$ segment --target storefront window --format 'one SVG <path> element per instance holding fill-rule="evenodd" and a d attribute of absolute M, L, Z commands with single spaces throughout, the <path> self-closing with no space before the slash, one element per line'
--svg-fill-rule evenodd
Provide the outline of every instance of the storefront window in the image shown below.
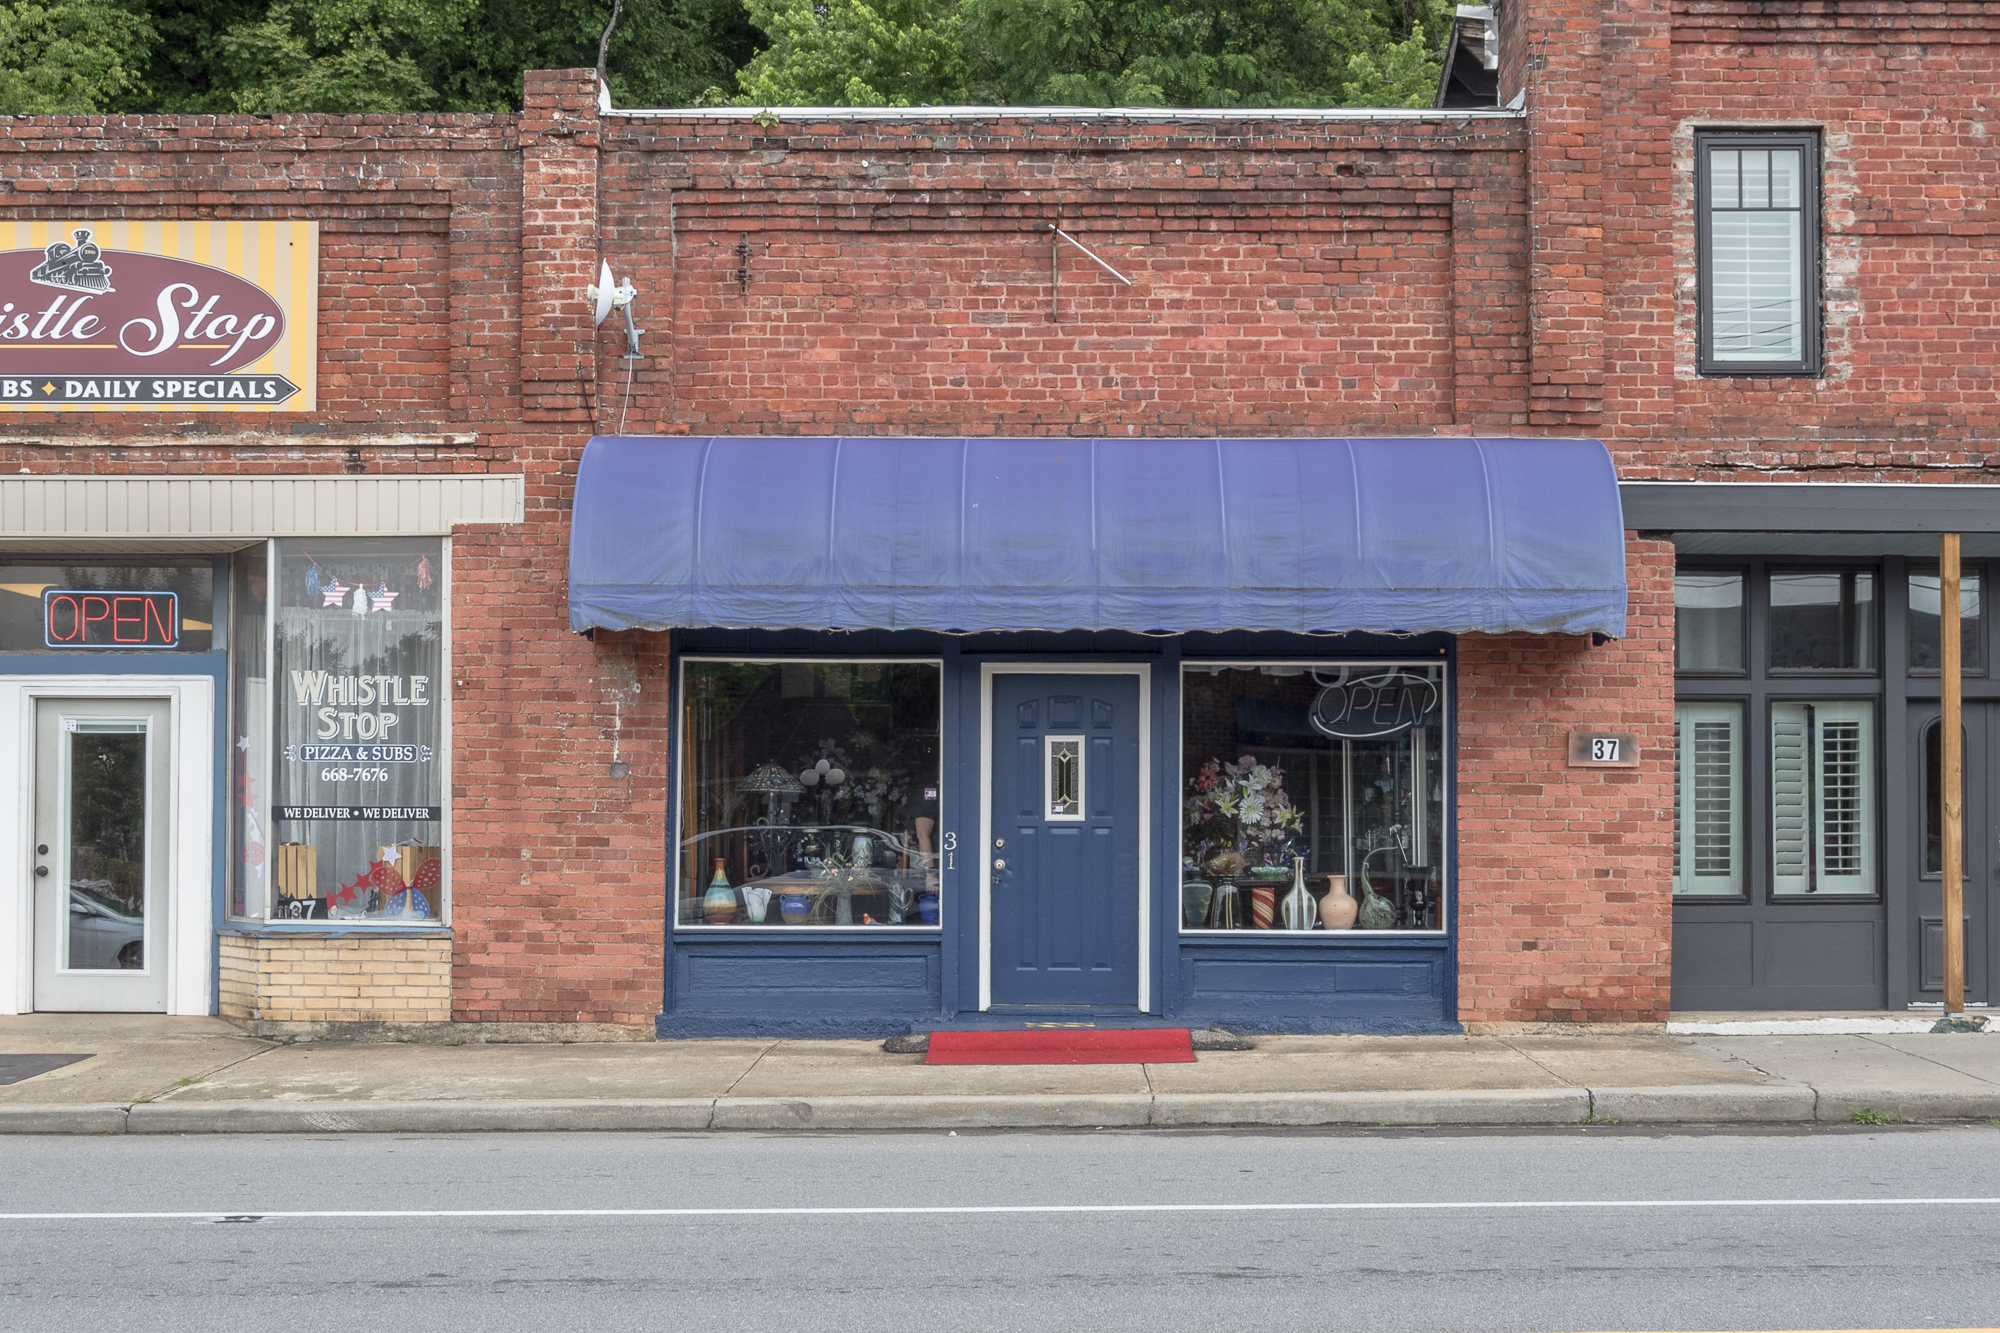
<path fill-rule="evenodd" d="M 69 653 L 78 657 L 108 651 L 209 653 L 213 648 L 214 564 L 208 557 L 148 561 L 0 562 L 0 652 Z"/>
<path fill-rule="evenodd" d="M 1873 701 L 1846 702 L 1784 702 L 1771 704 L 1771 770 L 1773 813 L 1773 891 L 1780 895 L 1825 894 L 1873 894 L 1876 890 L 1876 833 L 1878 818 L 1875 778 L 1875 729 Z"/>
<path fill-rule="evenodd" d="M 1742 736 L 1742 707 L 1740 703 L 1681 702 L 1676 705 L 1676 782 L 1674 811 L 1675 833 L 1673 892 L 1678 895 L 1739 895 L 1743 893 Z"/>
<path fill-rule="evenodd" d="M 1770 605 L 1770 667 L 1780 670 L 1871 670 L 1875 669 L 1876 615 L 1873 574 L 1864 570 L 1773 572 L 1769 577 Z"/>
<path fill-rule="evenodd" d="M 1182 926 L 1184 930 L 1438 930 L 1444 922 L 1446 761 L 1443 739 L 1447 679 L 1441 662 L 1418 664 L 1189 664 L 1183 671 L 1182 764 Z"/>
<path fill-rule="evenodd" d="M 1940 621 L 1943 602 L 1939 573 L 1933 570 L 1926 572 L 1912 571 L 1909 576 L 1909 664 L 1912 671 L 1932 673 L 1941 669 Z M 1969 673 L 1983 673 L 1983 651 L 1981 578 L 1978 570 L 1968 569 L 1961 572 L 1959 597 L 1962 669 Z"/>
<path fill-rule="evenodd" d="M 1680 571 L 1675 579 L 1675 633 L 1676 670 L 1686 672 L 1741 672 L 1744 664 L 1744 576 L 1741 572 Z"/>
<path fill-rule="evenodd" d="M 939 924 L 938 827 L 941 790 L 941 667 L 933 662 L 756 662 L 693 660 L 683 671 L 680 848 L 676 920 L 681 927 L 934 927 Z"/>
<path fill-rule="evenodd" d="M 263 559 L 240 556 L 238 568 L 245 604 L 239 608 L 236 670 L 239 888 L 233 908 L 273 919 L 405 922 L 441 918 L 444 893 L 441 754 L 445 699 L 445 552 L 440 538 L 279 541 L 266 602 Z M 265 671 L 264 626 L 255 608 L 267 604 L 275 608 L 270 666 Z"/>
<path fill-rule="evenodd" d="M 230 892 L 231 915 L 262 917 L 269 911 L 272 866 L 269 785 L 271 710 L 267 648 L 269 627 L 268 545 L 262 545 L 233 556 L 231 574 L 231 621 L 232 722 L 230 755 L 235 799 L 233 837 L 235 870 Z"/>

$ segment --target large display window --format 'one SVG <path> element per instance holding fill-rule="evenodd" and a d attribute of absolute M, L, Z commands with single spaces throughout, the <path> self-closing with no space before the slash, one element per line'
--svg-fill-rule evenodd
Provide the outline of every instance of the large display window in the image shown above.
<path fill-rule="evenodd" d="M 1436 932 L 1445 927 L 1448 756 L 1444 741 L 1448 695 L 1445 665 L 1430 663 L 1189 663 L 1182 673 L 1181 898 L 1183 931 Z"/>
<path fill-rule="evenodd" d="M 700 659 L 683 662 L 677 920 L 679 928 L 740 927 L 767 929 L 830 927 L 922 929 L 940 925 L 937 835 L 941 790 L 941 665 L 931 661 L 731 661 Z"/>
<path fill-rule="evenodd" d="M 355 538 L 328 540 L 282 540 L 237 557 L 233 696 L 237 792 L 235 913 L 253 918 L 401 923 L 441 920 L 446 892 L 444 846 L 447 585 L 445 544 L 440 538 Z"/>

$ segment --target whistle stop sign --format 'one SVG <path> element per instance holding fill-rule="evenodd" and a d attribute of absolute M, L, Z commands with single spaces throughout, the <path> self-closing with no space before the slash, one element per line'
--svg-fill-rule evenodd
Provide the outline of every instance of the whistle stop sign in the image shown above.
<path fill-rule="evenodd" d="M 178 647 L 180 623 L 177 594 L 170 592 L 109 591 L 48 589 L 43 592 L 45 645 L 51 648 L 168 649 Z"/>

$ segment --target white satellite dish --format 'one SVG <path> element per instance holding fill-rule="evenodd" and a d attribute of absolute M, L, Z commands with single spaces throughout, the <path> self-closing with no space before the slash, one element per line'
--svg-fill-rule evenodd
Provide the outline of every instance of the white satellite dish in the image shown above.
<path fill-rule="evenodd" d="M 612 271 L 607 261 L 601 261 L 597 284 L 586 287 L 586 300 L 593 304 L 593 324 L 601 327 L 617 303 L 618 293 L 614 283 Z"/>
<path fill-rule="evenodd" d="M 609 262 L 601 260 L 597 284 L 586 287 L 585 298 L 592 305 L 594 326 L 602 326 L 613 310 L 624 310 L 627 333 L 627 360 L 642 360 L 638 348 L 638 330 L 633 319 L 632 304 L 638 291 L 629 278 L 621 285 L 616 284 Z"/>

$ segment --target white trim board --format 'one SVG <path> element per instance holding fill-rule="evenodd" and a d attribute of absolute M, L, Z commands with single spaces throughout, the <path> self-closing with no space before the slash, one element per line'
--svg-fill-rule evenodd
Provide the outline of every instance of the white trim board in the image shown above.
<path fill-rule="evenodd" d="M 1147 663 L 1080 663 L 1043 661 L 1012 663 L 982 663 L 980 679 L 979 822 L 979 960 L 978 1003 L 981 1013 L 992 1009 L 991 915 L 992 831 L 993 677 L 998 674 L 1040 675 L 1128 674 L 1138 676 L 1139 692 L 1138 967 L 1137 1012 L 1151 1013 L 1152 768 L 1153 717 L 1151 711 L 1151 665 Z"/>
<path fill-rule="evenodd" d="M 166 699 L 169 705 L 168 896 L 165 919 L 168 1015 L 209 1015 L 213 926 L 213 812 L 215 683 L 209 676 L 71 676 L 0 676 L 0 754 L 14 753 L 20 762 L 0 766 L 0 866 L 13 865 L 16 871 L 0 873 L 0 1015 L 33 1013 L 33 832 L 35 713 L 37 700 L 48 698 L 103 699 Z"/>

